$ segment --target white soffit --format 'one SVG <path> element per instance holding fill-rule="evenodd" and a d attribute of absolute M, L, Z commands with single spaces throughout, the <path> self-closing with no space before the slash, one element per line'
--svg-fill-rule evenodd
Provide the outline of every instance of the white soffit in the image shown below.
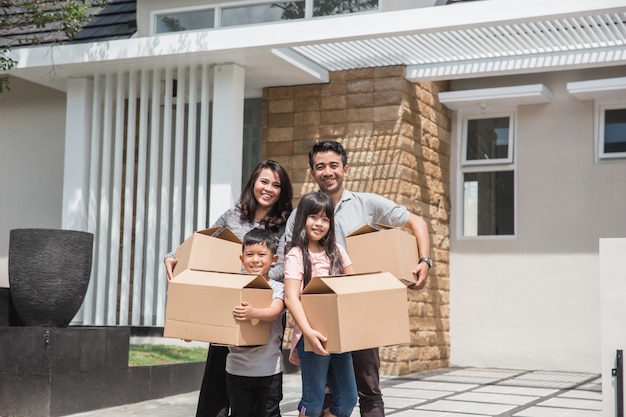
<path fill-rule="evenodd" d="M 439 93 L 439 101 L 452 110 L 457 110 L 476 109 L 483 110 L 487 108 L 510 108 L 521 105 L 549 103 L 552 99 L 552 92 L 542 84 L 528 85 L 494 88 L 455 91 Z"/>
<path fill-rule="evenodd" d="M 626 4 L 622 8 L 582 11 L 542 17 L 537 16 L 514 18 L 499 21 L 492 19 L 482 23 L 474 22 L 463 25 L 455 15 L 456 26 L 436 28 L 416 28 L 415 33 L 344 41 L 318 43 L 292 47 L 291 49 L 330 71 L 337 71 L 358 68 L 407 65 L 407 78 L 411 81 L 439 80 L 545 71 L 566 67 L 570 69 L 598 66 L 626 64 Z M 436 7 L 437 11 L 453 14 L 459 12 L 472 14 L 474 5 L 489 6 L 496 10 L 505 5 L 506 1 L 493 1 L 488 1 Z"/>
<path fill-rule="evenodd" d="M 621 77 L 619 78 L 601 79 L 577 82 L 571 82 L 567 84 L 568 92 L 580 100 L 585 100 L 609 98 L 620 98 L 624 101 L 626 101 L 626 77 Z"/>

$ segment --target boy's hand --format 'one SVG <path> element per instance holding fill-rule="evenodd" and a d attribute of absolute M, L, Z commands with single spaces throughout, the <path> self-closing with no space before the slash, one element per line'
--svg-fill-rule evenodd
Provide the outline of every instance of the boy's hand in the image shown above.
<path fill-rule="evenodd" d="M 241 321 L 249 320 L 253 319 L 258 318 L 256 313 L 257 311 L 249 302 L 242 301 L 241 305 L 233 307 L 233 316 L 236 320 Z"/>

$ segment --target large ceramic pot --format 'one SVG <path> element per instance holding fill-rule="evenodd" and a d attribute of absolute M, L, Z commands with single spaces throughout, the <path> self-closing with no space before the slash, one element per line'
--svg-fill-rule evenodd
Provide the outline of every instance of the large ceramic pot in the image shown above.
<path fill-rule="evenodd" d="M 22 323 L 27 326 L 66 327 L 78 311 L 83 301 L 89 282 L 92 264 L 93 234 L 81 231 L 52 229 L 15 229 L 10 231 L 8 267 L 10 295 L 16 311 Z"/>

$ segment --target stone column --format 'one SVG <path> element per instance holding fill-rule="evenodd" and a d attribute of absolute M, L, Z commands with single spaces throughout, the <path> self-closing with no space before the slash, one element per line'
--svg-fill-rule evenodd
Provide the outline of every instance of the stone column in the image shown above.
<path fill-rule="evenodd" d="M 407 207 L 412 212 L 422 217 L 428 222 L 431 234 L 432 254 L 436 265 L 430 273 L 428 285 L 423 291 L 409 291 L 409 304 L 411 323 L 411 344 L 381 348 L 381 374 L 398 375 L 447 366 L 450 352 L 449 325 L 449 277 L 450 145 L 450 113 L 438 102 L 437 93 L 448 89 L 447 83 L 411 83 L 405 79 L 405 67 L 398 66 L 331 72 L 329 84 L 268 88 L 264 90 L 263 158 L 277 159 L 288 170 L 294 187 L 295 204 L 303 194 L 317 189 L 308 171 L 308 152 L 315 141 L 326 138 L 340 141 L 347 149 L 350 169 L 345 184 L 349 190 L 377 193 Z"/>

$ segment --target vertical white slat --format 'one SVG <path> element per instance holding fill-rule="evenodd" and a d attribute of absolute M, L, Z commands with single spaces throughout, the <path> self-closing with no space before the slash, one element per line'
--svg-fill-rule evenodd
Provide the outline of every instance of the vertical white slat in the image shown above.
<path fill-rule="evenodd" d="M 124 198 L 124 208 L 122 252 L 122 261 L 120 283 L 120 313 L 119 324 L 124 326 L 129 324 L 129 309 L 132 243 L 133 221 L 134 193 L 135 163 L 136 108 L 137 100 L 137 75 L 136 71 L 131 71 L 129 75 L 128 86 L 128 108 L 127 112 L 126 147 Z"/>
<path fill-rule="evenodd" d="M 175 245 L 179 243 L 169 241 L 170 231 L 170 211 L 171 197 L 170 186 L 171 174 L 172 122 L 172 103 L 173 73 L 172 68 L 166 68 L 165 73 L 163 99 L 164 104 L 163 119 L 162 151 L 161 156 L 161 177 L 160 184 L 161 188 L 160 199 L 160 208 L 159 247 L 161 251 L 161 257 L 163 257 L 173 249 L 169 245 Z M 165 267 L 159 268 L 159 278 L 164 284 L 167 280 L 165 273 Z"/>
<path fill-rule="evenodd" d="M 193 66 L 189 68 L 189 92 L 187 122 L 187 139 L 186 144 L 187 148 L 186 163 L 184 208 L 185 212 L 184 223 L 184 238 L 190 236 L 194 231 L 195 220 L 194 216 L 195 212 L 196 182 L 196 169 L 197 165 L 196 160 L 196 140 L 197 98 L 197 68 Z"/>
<path fill-rule="evenodd" d="M 207 208 L 208 186 L 209 147 L 210 117 L 209 111 L 210 107 L 210 80 L 209 67 L 206 63 L 202 68 L 201 77 L 200 118 L 199 152 L 198 159 L 198 184 L 197 191 L 198 195 L 197 204 L 197 216 L 196 231 L 207 227 Z"/>
<path fill-rule="evenodd" d="M 141 75 L 140 103 L 139 116 L 139 132 L 136 197 L 134 262 L 133 275 L 132 325 L 137 326 L 142 324 L 141 318 L 143 293 L 143 272 L 144 240 L 145 194 L 146 168 L 147 148 L 149 93 L 148 89 L 150 76 L 150 70 L 142 70 Z"/>
<path fill-rule="evenodd" d="M 83 325 L 91 325 L 95 324 L 95 294 L 97 275 L 97 271 L 95 267 L 98 261 L 98 253 L 97 249 L 98 235 L 97 231 L 98 219 L 99 191 L 100 156 L 101 134 L 101 117 L 102 83 L 103 77 L 100 75 L 94 75 L 94 86 L 92 106 L 92 116 L 90 140 L 91 141 L 90 156 L 89 190 L 88 215 L 87 231 L 94 234 L 94 252 L 92 262 L 92 268 L 90 280 L 83 303 Z"/>
<path fill-rule="evenodd" d="M 161 81 L 160 70 L 153 70 L 151 93 L 151 118 L 149 149 L 150 151 L 148 160 L 149 166 L 147 216 L 146 222 L 145 267 L 144 280 L 145 284 L 144 309 L 144 325 L 156 325 L 153 313 L 155 309 L 154 287 L 158 285 L 156 270 L 157 240 L 158 208 L 160 139 L 161 135 L 160 122 L 160 102 L 161 94 L 160 89 Z"/>
<path fill-rule="evenodd" d="M 176 112 L 174 146 L 173 186 L 172 193 L 172 219 L 171 240 L 174 245 L 178 245 L 182 241 L 181 237 L 182 211 L 183 166 L 184 138 L 184 114 L 185 92 L 185 67 L 177 67 Z"/>
<path fill-rule="evenodd" d="M 106 325 L 115 325 L 117 322 L 117 302 L 119 270 L 119 261 L 121 217 L 122 176 L 123 172 L 124 130 L 124 74 L 119 72 L 115 78 L 116 82 L 116 90 L 113 102 L 115 109 L 113 148 L 113 157 L 111 193 L 111 209 L 109 254 L 108 280 Z"/>
<path fill-rule="evenodd" d="M 112 91 L 112 73 L 107 73 L 105 77 L 104 94 L 103 124 L 102 129 L 103 135 L 102 140 L 101 163 L 100 197 L 97 248 L 98 255 L 96 289 L 96 312 L 95 325 L 104 325 L 106 314 L 106 300 L 108 273 L 109 241 L 111 184 L 112 136 L 112 108 L 113 104 Z"/>

